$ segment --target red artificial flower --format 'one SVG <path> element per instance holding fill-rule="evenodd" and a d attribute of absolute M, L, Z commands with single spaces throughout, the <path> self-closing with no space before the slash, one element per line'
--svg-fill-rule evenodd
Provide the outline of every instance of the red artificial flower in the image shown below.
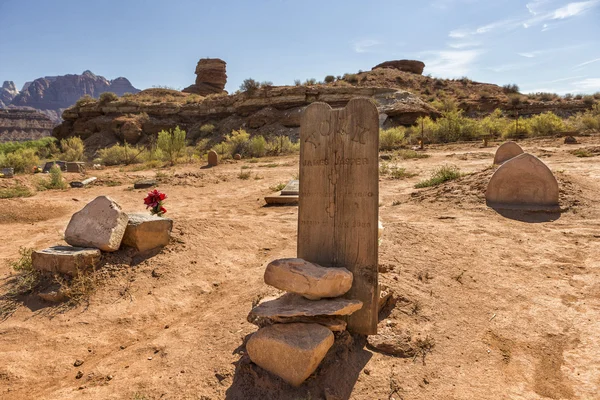
<path fill-rule="evenodd" d="M 160 216 L 168 211 L 163 207 L 163 201 L 167 198 L 166 194 L 162 193 L 155 189 L 155 190 L 148 192 L 147 198 L 144 198 L 144 203 L 147 209 L 151 207 L 151 214 L 155 214 Z"/>

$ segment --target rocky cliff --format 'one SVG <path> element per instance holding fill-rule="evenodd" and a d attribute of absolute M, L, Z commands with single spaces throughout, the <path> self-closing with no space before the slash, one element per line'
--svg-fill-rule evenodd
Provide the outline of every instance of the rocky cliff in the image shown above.
<path fill-rule="evenodd" d="M 316 101 L 326 102 L 333 107 L 343 107 L 351 99 L 357 97 L 370 97 L 377 104 L 383 125 L 413 124 L 418 117 L 428 115 L 435 117 L 439 115 L 436 110 L 411 93 L 390 88 L 380 87 L 320 86 L 297 86 L 265 87 L 250 93 L 204 97 L 166 89 L 149 89 L 132 96 L 125 96 L 116 101 L 103 104 L 97 101 L 68 108 L 63 114 L 64 122 L 55 128 L 53 134 L 58 138 L 81 136 L 90 151 L 122 141 L 130 143 L 146 143 L 161 130 L 179 126 L 187 131 L 191 140 L 209 137 L 213 140 L 219 140 L 234 129 L 244 128 L 253 134 L 260 134 L 268 137 L 274 135 L 286 135 L 297 138 L 299 133 L 300 117 L 303 109 L 309 104 Z M 207 123 L 216 127 L 210 133 L 199 129 Z"/>
<path fill-rule="evenodd" d="M 55 124 L 50 118 L 34 109 L 19 109 L 11 108 L 9 109 L 0 109 L 0 142 L 13 141 L 35 140 L 46 136 L 50 136 Z"/>
<path fill-rule="evenodd" d="M 62 76 L 38 78 L 29 84 L 26 89 L 15 95 L 10 104 L 17 107 L 30 107 L 41 110 L 58 123 L 63 110 L 73 105 L 80 98 L 86 95 L 96 98 L 102 93 L 107 92 L 113 92 L 120 96 L 126 93 L 136 93 L 140 91 L 133 87 L 127 79 L 121 77 L 111 81 L 101 76 L 98 76 L 89 71 L 85 71 L 82 75 L 71 74 Z M 10 105 L 5 102 L 6 106 Z"/>
<path fill-rule="evenodd" d="M 19 93 L 13 81 L 4 81 L 2 86 L 0 89 L 0 108 L 4 108 L 9 105 L 17 94 Z"/>

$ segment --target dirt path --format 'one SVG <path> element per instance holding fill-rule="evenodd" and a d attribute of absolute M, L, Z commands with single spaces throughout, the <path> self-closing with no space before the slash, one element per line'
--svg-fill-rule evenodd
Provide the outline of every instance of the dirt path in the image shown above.
<path fill-rule="evenodd" d="M 404 180 L 380 179 L 380 217 L 385 227 L 379 262 L 390 267 L 379 278 L 402 299 L 383 323 L 416 337 L 431 337 L 436 345 L 425 359 L 395 358 L 366 349 L 350 355 L 349 364 L 359 365 L 354 378 L 310 393 L 283 389 L 263 394 L 260 398 L 325 398 L 325 391 L 354 399 L 600 399 L 600 293 L 599 228 L 600 157 L 576 158 L 557 138 L 523 142 L 523 149 L 541 157 L 557 175 L 570 208 L 555 220 L 527 222 L 505 218 L 480 201 L 486 182 L 481 182 L 492 162 L 494 148 L 481 149 L 475 144 L 441 146 L 428 150 L 431 158 L 400 161 L 398 165 L 420 175 Z M 0 325 L 0 399 L 229 399 L 256 398 L 234 373 L 244 338 L 257 329 L 245 320 L 254 300 L 278 292 L 261 282 L 265 264 L 275 258 L 295 256 L 297 207 L 263 207 L 263 197 L 271 192 L 270 187 L 293 178 L 299 169 L 297 155 L 252 163 L 241 161 L 203 170 L 197 165 L 180 166 L 162 176 L 160 189 L 168 193 L 167 214 L 175 220 L 174 242 L 157 256 L 128 267 L 117 267 L 88 302 L 68 311 L 54 308 L 31 297 Z M 60 243 L 71 214 L 98 195 L 109 194 L 128 211 L 143 211 L 144 190 L 131 190 L 132 182 L 140 176 L 154 177 L 154 171 L 124 171 L 114 168 L 97 172 L 101 184 L 86 189 L 44 192 L 28 199 L 0 200 L 0 285 L 7 285 L 11 272 L 5 261 L 16 258 L 19 246 L 39 248 Z M 441 164 L 456 164 L 462 171 L 480 173 L 437 189 L 414 190 L 412 186 Z M 580 147 L 599 145 L 600 138 L 583 138 Z M 242 165 L 252 172 L 249 180 L 237 179 Z M 255 391 L 266 378 L 259 374 Z M 77 358 L 85 362 L 79 367 L 72 366 Z M 108 187 L 108 180 L 121 184 Z"/>

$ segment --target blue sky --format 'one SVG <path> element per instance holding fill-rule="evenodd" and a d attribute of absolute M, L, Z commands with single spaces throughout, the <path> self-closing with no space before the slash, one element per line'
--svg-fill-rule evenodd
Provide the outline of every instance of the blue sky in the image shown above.
<path fill-rule="evenodd" d="M 13 79 L 19 88 L 26 82 L 42 76 L 81 73 L 87 69 L 111 79 L 124 75 L 140 89 L 161 85 L 182 88 L 193 83 L 195 65 L 200 57 L 219 57 L 227 62 L 227 91 L 234 92 L 244 79 L 250 77 L 260 81 L 268 80 L 277 85 L 293 84 L 294 79 L 314 78 L 321 80 L 328 74 L 337 75 L 369 69 L 380 62 L 397 59 L 417 59 L 426 62 L 425 74 L 448 78 L 466 76 L 477 81 L 499 84 L 517 83 L 523 92 L 593 93 L 600 90 L 600 0 L 579 1 L 549 0 L 425 0 L 421 1 L 363 0 L 274 0 L 254 1 L 130 0 L 91 2 L 79 0 L 0 0 L 0 81 Z"/>

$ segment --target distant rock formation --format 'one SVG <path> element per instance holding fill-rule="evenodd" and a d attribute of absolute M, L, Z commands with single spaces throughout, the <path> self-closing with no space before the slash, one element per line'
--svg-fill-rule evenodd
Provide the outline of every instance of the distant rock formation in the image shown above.
<path fill-rule="evenodd" d="M 395 69 L 406 72 L 422 75 L 425 65 L 423 62 L 415 60 L 395 60 L 391 61 L 387 61 L 377 65 L 371 69 L 374 70 L 380 68 L 390 68 Z"/>
<path fill-rule="evenodd" d="M 121 77 L 111 81 L 101 76 L 97 76 L 90 71 L 85 71 L 82 75 L 71 74 L 60 76 L 39 78 L 35 80 L 23 91 L 17 94 L 12 100 L 11 105 L 18 107 L 28 106 L 41 110 L 48 110 L 53 111 L 58 115 L 58 123 L 63 110 L 73 105 L 80 98 L 86 95 L 96 98 L 102 93 L 107 92 L 113 92 L 120 96 L 126 93 L 136 93 L 140 91 L 131 85 L 131 83 L 125 78 Z"/>
<path fill-rule="evenodd" d="M 0 142 L 13 141 L 35 140 L 46 136 L 50 136 L 53 128 L 55 124 L 48 116 L 33 109 L 23 109 L 10 108 L 6 109 L 0 109 Z"/>
<path fill-rule="evenodd" d="M 19 92 L 16 88 L 14 82 L 10 81 L 5 81 L 0 89 L 0 108 L 4 108 L 10 104 L 14 98 Z"/>
<path fill-rule="evenodd" d="M 205 59 L 200 59 L 196 66 L 195 73 L 197 76 L 194 84 L 182 90 L 184 92 L 198 94 L 204 96 L 212 94 L 216 94 L 227 93 L 224 88 L 227 81 L 226 68 L 226 62 L 217 58 L 212 59 L 207 58 Z"/>

